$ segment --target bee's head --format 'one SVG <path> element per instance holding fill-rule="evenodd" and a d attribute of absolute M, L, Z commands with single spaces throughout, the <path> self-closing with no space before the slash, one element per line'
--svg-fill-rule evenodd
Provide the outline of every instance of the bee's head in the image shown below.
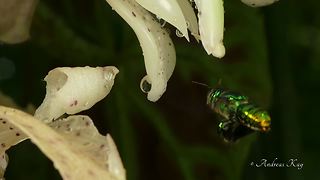
<path fill-rule="evenodd" d="M 212 106 L 210 107 L 214 108 L 215 103 L 222 93 L 224 91 L 221 89 L 211 89 L 208 94 L 207 97 L 207 105 Z"/>

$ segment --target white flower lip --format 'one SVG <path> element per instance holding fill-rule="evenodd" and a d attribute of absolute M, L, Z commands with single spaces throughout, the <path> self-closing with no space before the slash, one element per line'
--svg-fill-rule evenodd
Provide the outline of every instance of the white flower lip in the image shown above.
<path fill-rule="evenodd" d="M 112 66 L 106 67 L 101 67 L 93 68 L 88 66 L 86 67 L 78 67 L 72 68 L 66 67 L 62 68 L 58 68 L 51 70 L 45 78 L 45 80 L 47 83 L 47 93 L 45 98 L 43 102 L 36 111 L 35 117 L 44 121 L 49 122 L 59 117 L 65 113 L 70 114 L 74 114 L 79 112 L 90 108 L 97 102 L 104 98 L 110 91 L 114 83 L 114 79 L 117 73 L 119 72 L 118 69 Z"/>
<path fill-rule="evenodd" d="M 147 75 L 144 79 L 148 79 L 148 82 L 152 85 L 147 97 L 149 101 L 157 101 L 162 95 L 165 91 L 167 86 L 167 82 L 171 76 L 173 72 L 175 66 L 176 60 L 176 56 L 174 46 L 171 40 L 167 31 L 161 27 L 161 26 L 153 16 L 146 10 L 133 0 L 106 0 L 110 5 L 130 26 L 134 31 L 139 41 L 143 51 L 144 58 Z"/>

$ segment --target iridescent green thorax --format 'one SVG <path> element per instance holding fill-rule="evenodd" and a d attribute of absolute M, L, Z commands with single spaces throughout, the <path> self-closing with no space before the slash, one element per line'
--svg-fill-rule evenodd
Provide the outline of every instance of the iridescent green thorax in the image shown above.
<path fill-rule="evenodd" d="M 208 93 L 207 100 L 207 105 L 209 105 L 211 109 L 223 117 L 227 119 L 229 119 L 230 114 L 236 111 L 239 105 L 249 102 L 247 97 L 236 93 L 231 91 L 226 91 L 222 89 L 213 89 Z"/>

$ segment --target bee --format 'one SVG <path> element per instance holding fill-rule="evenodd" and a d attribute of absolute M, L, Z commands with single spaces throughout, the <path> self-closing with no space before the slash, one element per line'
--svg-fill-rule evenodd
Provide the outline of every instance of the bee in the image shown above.
<path fill-rule="evenodd" d="M 271 119 L 267 111 L 264 110 L 250 101 L 248 97 L 239 93 L 221 88 L 211 88 L 207 95 L 207 105 L 217 114 L 222 118 L 218 125 L 218 133 L 223 137 L 226 142 L 232 142 L 236 141 L 241 138 L 256 131 L 264 133 L 270 131 L 271 127 Z M 204 86 L 209 87 L 208 85 L 192 81 L 194 83 L 199 84 Z M 222 83 L 219 81 L 219 85 Z"/>
<path fill-rule="evenodd" d="M 252 133 L 256 131 L 264 132 L 268 132 L 271 128 L 271 119 L 267 111 L 264 110 L 251 102 L 248 97 L 238 93 L 229 90 L 225 90 L 220 88 L 215 88 L 210 90 L 207 96 L 207 105 L 216 113 L 222 117 L 222 119 L 218 126 L 218 133 L 223 137 L 225 141 L 229 142 L 233 142 L 237 140 L 242 137 Z"/>

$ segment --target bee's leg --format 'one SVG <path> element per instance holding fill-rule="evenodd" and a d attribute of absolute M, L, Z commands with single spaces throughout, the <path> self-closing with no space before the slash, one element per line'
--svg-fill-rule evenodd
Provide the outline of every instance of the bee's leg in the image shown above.
<path fill-rule="evenodd" d="M 220 130 L 227 131 L 231 129 L 232 125 L 234 122 L 229 120 L 227 121 L 221 121 L 218 126 L 219 129 Z"/>
<path fill-rule="evenodd" d="M 234 141 L 234 132 L 237 127 L 239 125 L 238 121 L 236 117 L 236 113 L 232 111 L 233 112 L 228 112 L 229 114 L 229 118 L 225 119 L 219 123 L 218 130 L 218 134 L 223 137 L 226 142 L 230 142 Z"/>
<path fill-rule="evenodd" d="M 237 117 L 237 113 L 234 113 L 230 116 L 230 120 L 231 118 L 233 122 L 236 122 L 234 126 L 233 127 L 232 134 L 233 132 L 233 140 L 235 141 L 245 136 L 254 132 L 254 131 L 247 127 L 242 124 L 238 116 Z"/>
<path fill-rule="evenodd" d="M 245 126 L 241 125 L 240 125 L 234 130 L 234 134 L 235 140 L 236 140 L 250 134 L 254 132 L 253 130 Z"/>
<path fill-rule="evenodd" d="M 238 118 L 237 117 L 237 112 L 229 112 L 230 115 L 229 116 L 230 121 L 237 122 L 237 124 L 240 122 Z"/>
<path fill-rule="evenodd" d="M 234 133 L 237 128 L 239 125 L 239 123 L 231 120 L 227 120 L 229 121 L 223 121 L 219 123 L 218 130 L 218 134 L 222 136 L 226 142 L 231 142 L 235 141 L 235 138 Z"/>

